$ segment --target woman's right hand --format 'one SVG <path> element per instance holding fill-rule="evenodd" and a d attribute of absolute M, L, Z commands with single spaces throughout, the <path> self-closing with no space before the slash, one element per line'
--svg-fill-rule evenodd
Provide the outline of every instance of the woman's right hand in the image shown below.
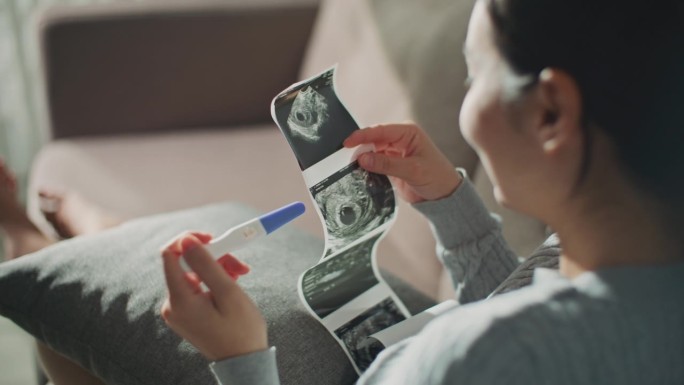
<path fill-rule="evenodd" d="M 462 178 L 449 161 L 439 150 L 423 130 L 412 122 L 402 124 L 383 124 L 356 131 L 349 136 L 344 142 L 344 146 L 349 148 L 364 144 L 375 144 L 375 153 L 365 153 L 359 156 L 358 160 L 361 167 L 371 172 L 388 175 L 392 180 L 400 196 L 409 203 L 440 199 L 451 195 L 461 183 Z"/>
<path fill-rule="evenodd" d="M 161 315 L 169 327 L 192 344 L 209 360 L 216 361 L 264 350 L 268 347 L 266 323 L 258 308 L 235 281 L 239 276 L 249 272 L 249 267 L 230 254 L 226 254 L 217 263 L 203 245 L 209 242 L 211 238 L 209 234 L 193 232 L 183 234 L 175 239 L 162 249 L 163 264 L 168 290 L 168 296 L 161 309 Z M 178 261 L 183 257 L 194 273 L 185 272 Z M 204 283 L 209 290 L 203 290 L 200 283 Z"/>

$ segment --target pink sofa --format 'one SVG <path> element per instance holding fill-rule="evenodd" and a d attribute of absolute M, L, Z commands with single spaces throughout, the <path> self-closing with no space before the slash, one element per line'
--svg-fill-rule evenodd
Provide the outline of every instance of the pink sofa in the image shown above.
<path fill-rule="evenodd" d="M 466 168 L 489 206 L 503 217 L 504 233 L 516 251 L 524 256 L 544 239 L 545 227 L 540 223 L 495 206 L 490 185 L 473 151 L 465 144 L 458 130 L 458 111 L 464 95 L 465 64 L 460 53 L 473 0 L 430 2 L 414 0 L 325 0 L 320 4 L 315 0 L 281 1 L 253 0 L 241 2 L 134 3 L 52 8 L 41 17 L 40 32 L 51 140 L 37 155 L 30 178 L 30 211 L 34 219 L 41 221 L 35 197 L 38 186 L 52 186 L 76 191 L 92 201 L 127 218 L 222 201 L 239 201 L 265 211 L 297 199 L 305 202 L 310 210 L 295 225 L 322 237 L 322 229 L 289 146 L 269 117 L 270 98 L 289 84 L 339 63 L 337 85 L 341 97 L 361 125 L 410 119 L 421 124 L 455 165 Z M 410 207 L 402 203 L 398 220 L 380 247 L 380 265 L 437 300 L 451 296 L 450 285 L 437 259 L 428 223 Z"/>

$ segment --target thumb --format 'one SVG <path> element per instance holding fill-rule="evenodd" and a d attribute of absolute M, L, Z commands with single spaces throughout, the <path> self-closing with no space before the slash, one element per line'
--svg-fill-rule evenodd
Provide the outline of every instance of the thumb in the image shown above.
<path fill-rule="evenodd" d="M 181 242 L 184 250 L 183 257 L 190 267 L 207 286 L 210 290 L 218 295 L 227 295 L 232 289 L 235 284 L 219 263 L 216 262 L 211 255 L 197 238 L 192 235 L 187 235 Z"/>
<path fill-rule="evenodd" d="M 396 156 L 390 156 L 379 153 L 373 153 L 369 152 L 359 156 L 358 160 L 360 165 L 368 171 L 395 177 L 402 179 L 408 183 L 413 183 L 420 175 L 420 167 L 419 162 L 415 159 Z"/>

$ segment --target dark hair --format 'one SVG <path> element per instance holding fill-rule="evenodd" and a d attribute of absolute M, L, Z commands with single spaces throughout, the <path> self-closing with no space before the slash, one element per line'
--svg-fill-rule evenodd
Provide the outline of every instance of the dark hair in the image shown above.
<path fill-rule="evenodd" d="M 624 169 L 636 184 L 659 201 L 665 200 L 665 207 L 682 209 L 684 197 L 684 0 L 486 0 L 494 28 L 494 42 L 513 70 L 519 74 L 536 76 L 545 68 L 562 69 L 575 79 L 582 95 L 585 136 L 585 165 L 589 164 L 590 140 L 592 126 L 602 130 L 614 141 Z M 587 173 L 585 166 L 581 176 Z"/>

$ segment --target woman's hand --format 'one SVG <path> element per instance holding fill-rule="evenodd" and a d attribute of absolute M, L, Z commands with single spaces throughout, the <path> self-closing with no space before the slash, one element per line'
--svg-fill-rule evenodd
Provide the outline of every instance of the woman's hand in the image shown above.
<path fill-rule="evenodd" d="M 209 360 L 215 361 L 263 350 L 268 347 L 266 324 L 258 309 L 235 281 L 241 275 L 246 274 L 249 270 L 248 266 L 229 254 L 221 258 L 217 264 L 202 245 L 211 239 L 210 235 L 202 233 L 188 233 L 180 236 L 162 250 L 164 268 L 168 289 L 168 297 L 162 307 L 161 313 L 168 326 L 192 344 Z M 178 262 L 182 255 L 195 273 L 186 273 Z M 202 282 L 210 289 L 206 292 L 199 286 Z"/>
<path fill-rule="evenodd" d="M 353 147 L 364 144 L 375 144 L 376 153 L 363 153 L 358 160 L 361 167 L 369 171 L 390 176 L 400 196 L 409 203 L 415 203 L 427 200 L 435 200 L 443 198 L 453 193 L 460 184 L 462 178 L 449 161 L 439 150 L 425 133 L 416 125 L 411 123 L 379 125 L 356 131 L 347 138 L 344 143 L 344 147 Z"/>

